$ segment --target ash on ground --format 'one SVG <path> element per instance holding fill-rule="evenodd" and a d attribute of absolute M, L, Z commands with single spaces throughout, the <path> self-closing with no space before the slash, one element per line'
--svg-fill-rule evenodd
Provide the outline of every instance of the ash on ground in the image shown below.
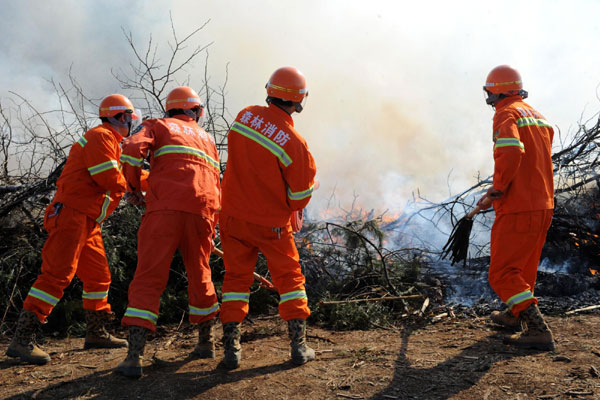
<path fill-rule="evenodd" d="M 544 314 L 557 315 L 576 309 L 594 305 L 600 305 L 600 274 L 587 267 L 583 267 L 579 264 L 565 263 L 558 265 L 549 263 L 547 258 L 540 263 L 534 293 L 538 300 L 540 309 Z M 445 303 L 453 308 L 454 312 L 479 315 L 489 315 L 493 310 L 502 310 L 505 306 L 488 284 L 488 278 L 489 256 L 480 259 L 470 260 L 465 267 L 461 264 L 452 266 L 446 262 L 435 263 L 430 273 L 445 283 Z M 600 309 L 595 309 L 587 312 L 600 313 Z"/>

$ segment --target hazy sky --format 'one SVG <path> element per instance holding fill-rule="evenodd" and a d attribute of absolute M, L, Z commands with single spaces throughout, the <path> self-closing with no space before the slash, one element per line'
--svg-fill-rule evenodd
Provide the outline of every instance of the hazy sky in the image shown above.
<path fill-rule="evenodd" d="M 336 200 L 347 203 L 356 192 L 363 207 L 381 209 L 402 207 L 417 189 L 428 198 L 438 201 L 475 183 L 478 172 L 487 177 L 492 171 L 491 138 L 492 109 L 485 105 L 482 86 L 489 70 L 500 64 L 511 64 L 520 71 L 531 103 L 565 134 L 574 129 L 583 116 L 590 119 L 600 108 L 597 92 L 600 81 L 600 2 L 592 0 L 520 1 L 487 2 L 481 1 L 401 1 L 303 0 L 298 2 L 257 0 L 249 2 L 227 0 L 205 1 L 94 1 L 88 0 L 16 1 L 0 0 L 0 101 L 16 90 L 41 108 L 51 103 L 52 90 L 46 79 L 64 81 L 69 68 L 92 97 L 122 91 L 109 72 L 132 59 L 121 28 L 132 32 L 135 41 L 142 46 L 150 37 L 164 49 L 171 38 L 169 15 L 171 11 L 179 36 L 186 35 L 210 19 L 195 44 L 214 42 L 210 48 L 209 69 L 217 84 L 229 62 L 228 107 L 233 116 L 247 104 L 264 104 L 264 85 L 275 68 L 291 64 L 303 71 L 308 81 L 310 95 L 304 112 L 295 117 L 296 127 L 306 139 L 316 159 L 321 188 L 314 196 L 313 205 L 322 209 L 336 186 Z M 190 72 L 193 84 L 200 85 L 205 65 L 199 61 Z"/>

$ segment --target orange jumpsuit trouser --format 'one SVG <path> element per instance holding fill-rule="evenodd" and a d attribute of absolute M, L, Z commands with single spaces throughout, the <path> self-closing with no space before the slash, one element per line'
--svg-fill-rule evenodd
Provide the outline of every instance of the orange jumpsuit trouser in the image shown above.
<path fill-rule="evenodd" d="M 249 310 L 249 288 L 253 281 L 253 277 L 259 250 L 266 258 L 268 267 L 274 284 L 278 290 L 280 296 L 279 313 L 282 318 L 287 321 L 293 319 L 306 319 L 310 314 L 304 283 L 305 278 L 301 271 L 298 252 L 294 241 L 291 223 L 284 227 L 278 232 L 272 228 L 254 224 L 231 216 L 221 215 L 220 220 L 220 235 L 224 254 L 225 274 L 222 290 L 223 295 L 220 318 L 223 323 L 243 321 Z"/>
<path fill-rule="evenodd" d="M 42 250 L 42 261 L 41 272 L 34 283 L 25 300 L 23 308 L 35 313 L 40 321 L 44 322 L 63 295 L 63 291 L 70 283 L 76 274 L 83 283 L 83 309 L 111 312 L 111 308 L 108 302 L 108 293 L 111 281 L 111 276 L 103 243 L 100 226 L 97 222 L 86 215 L 61 203 L 53 203 L 46 210 L 44 218 L 44 226 L 49 235 Z"/>
<path fill-rule="evenodd" d="M 161 296 L 168 282 L 170 268 L 175 250 L 180 250 L 187 273 L 189 304 L 189 322 L 198 324 L 214 318 L 219 309 L 216 293 L 212 281 L 209 259 L 212 248 L 213 227 L 211 221 L 201 215 L 172 210 L 152 211 L 144 216 L 138 234 L 138 263 L 134 277 L 129 287 L 129 304 L 122 321 L 123 326 L 140 326 L 155 332 L 158 316 Z"/>
<path fill-rule="evenodd" d="M 553 209 L 497 215 L 491 231 L 491 258 L 489 272 L 489 282 L 492 288 L 511 310 L 514 316 L 517 316 L 531 304 L 538 302 L 533 294 L 541 252 L 546 239 L 546 235 L 552 221 Z"/>

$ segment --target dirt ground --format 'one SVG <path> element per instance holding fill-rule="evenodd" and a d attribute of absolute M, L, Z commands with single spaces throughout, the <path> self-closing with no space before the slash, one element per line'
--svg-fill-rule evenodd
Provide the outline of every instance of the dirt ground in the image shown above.
<path fill-rule="evenodd" d="M 144 376 L 136 381 L 114 374 L 113 369 L 125 357 L 126 349 L 82 351 L 83 338 L 51 339 L 43 346 L 52 356 L 52 362 L 44 366 L 28 366 L 3 355 L 9 339 L 0 340 L 2 355 L 0 363 L 0 397 L 7 399 L 277 399 L 600 399 L 600 314 L 576 314 L 571 316 L 549 317 L 558 345 L 555 352 L 540 352 L 515 349 L 502 344 L 502 336 L 508 333 L 497 328 L 485 318 L 456 318 L 417 328 L 339 332 L 309 327 L 309 344 L 317 350 L 317 360 L 296 368 L 289 361 L 289 350 L 285 323 L 274 317 L 265 317 L 243 325 L 243 360 L 240 369 L 227 371 L 218 366 L 224 350 L 219 346 L 215 360 L 201 360 L 188 357 L 196 341 L 191 327 L 164 327 L 147 343 L 144 365 Z"/>

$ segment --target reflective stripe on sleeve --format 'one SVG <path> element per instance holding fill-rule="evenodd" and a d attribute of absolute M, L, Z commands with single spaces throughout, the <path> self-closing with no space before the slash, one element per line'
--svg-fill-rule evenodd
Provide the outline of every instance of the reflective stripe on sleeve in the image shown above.
<path fill-rule="evenodd" d="M 82 136 L 77 142 L 82 148 L 87 144 L 87 140 L 86 138 Z"/>
<path fill-rule="evenodd" d="M 509 298 L 506 302 L 507 306 L 511 309 L 516 305 L 528 300 L 533 299 L 534 299 L 533 293 L 531 291 L 527 290 L 525 291 L 517 294 Z"/>
<path fill-rule="evenodd" d="M 111 200 L 110 195 L 110 191 L 105 192 L 105 197 L 101 210 L 101 212 L 99 216 L 96 220 L 99 224 L 106 218 L 107 214 L 107 210 L 110 204 Z"/>
<path fill-rule="evenodd" d="M 237 132 L 246 137 L 254 141 L 269 151 L 276 156 L 285 167 L 288 167 L 292 162 L 292 160 L 282 147 L 277 144 L 268 138 L 256 131 L 236 121 L 232 126 L 230 130 Z"/>
<path fill-rule="evenodd" d="M 208 308 L 200 308 L 189 305 L 189 311 L 190 315 L 195 315 L 204 316 L 209 315 L 215 312 L 219 309 L 219 305 L 220 304 L 216 303 L 214 305 Z"/>
<path fill-rule="evenodd" d="M 497 138 L 495 142 L 494 149 L 495 150 L 502 147 L 518 147 L 524 150 L 525 150 L 523 144 L 519 139 L 515 138 Z"/>
<path fill-rule="evenodd" d="M 288 198 L 292 200 L 301 200 L 311 196 L 313 191 L 314 185 L 313 185 L 308 189 L 303 191 L 297 192 L 292 192 L 290 188 L 288 186 L 287 192 Z"/>
<path fill-rule="evenodd" d="M 141 158 L 135 158 L 135 157 L 124 154 L 122 154 L 120 158 L 121 163 L 125 163 L 130 165 L 134 167 L 142 167 L 143 163 L 143 159 Z"/>
<path fill-rule="evenodd" d="M 48 293 L 36 288 L 32 287 L 29 292 L 28 295 L 44 302 L 54 307 L 57 304 L 60 299 L 51 295 Z"/>
<path fill-rule="evenodd" d="M 222 302 L 235 301 L 240 301 L 249 302 L 249 298 L 250 294 L 248 292 L 244 293 L 240 292 L 225 292 L 227 293 L 223 293 L 222 300 Z"/>
<path fill-rule="evenodd" d="M 286 293 L 280 295 L 280 299 L 279 304 L 281 304 L 287 301 L 298 299 L 307 299 L 306 291 L 302 290 L 298 290 L 300 291 L 294 291 Z"/>
<path fill-rule="evenodd" d="M 540 118 L 528 117 L 524 117 L 517 119 L 516 123 L 517 123 L 518 127 L 529 126 L 536 126 L 551 127 L 551 125 L 545 120 Z"/>
<path fill-rule="evenodd" d="M 103 299 L 108 297 L 108 291 L 98 292 L 89 292 L 84 291 L 83 290 L 82 299 L 93 300 Z"/>
<path fill-rule="evenodd" d="M 156 325 L 158 315 L 150 311 L 138 309 L 136 308 L 128 307 L 124 315 L 126 317 L 132 317 L 144 319 L 149 321 L 155 325 Z"/>
<path fill-rule="evenodd" d="M 167 145 L 161 147 L 154 152 L 154 157 L 158 157 L 167 154 L 172 154 L 176 153 L 181 154 L 188 154 L 197 157 L 206 161 L 209 165 L 213 167 L 220 173 L 220 167 L 218 162 L 199 149 L 187 146 L 175 145 Z"/>
<path fill-rule="evenodd" d="M 88 170 L 92 176 L 97 174 L 108 170 L 113 168 L 119 170 L 119 163 L 115 160 L 110 160 L 94 166 L 88 168 Z"/>

